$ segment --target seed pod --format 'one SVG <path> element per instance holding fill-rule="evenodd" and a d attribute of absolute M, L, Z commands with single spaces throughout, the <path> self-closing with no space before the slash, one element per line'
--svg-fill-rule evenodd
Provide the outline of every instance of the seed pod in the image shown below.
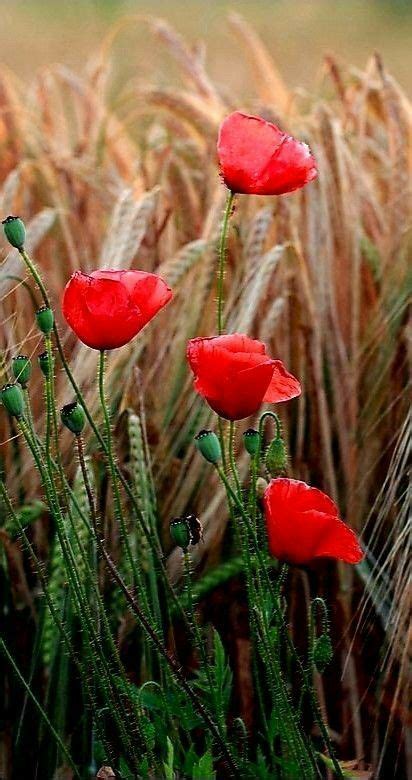
<path fill-rule="evenodd" d="M 261 442 L 260 432 L 252 428 L 248 428 L 243 434 L 243 437 L 245 448 L 249 454 L 249 455 L 253 457 L 259 453 Z"/>
<path fill-rule="evenodd" d="M 50 308 L 46 306 L 42 306 L 36 313 L 36 317 L 37 325 L 44 335 L 49 335 L 53 328 L 54 322 L 54 317 L 53 312 Z"/>
<path fill-rule="evenodd" d="M 220 461 L 222 456 L 220 443 L 218 438 L 214 432 L 210 430 L 202 430 L 195 436 L 195 445 L 199 451 L 208 462 L 215 464 Z"/>
<path fill-rule="evenodd" d="M 176 546 L 180 547 L 186 551 L 190 543 L 190 530 L 184 518 L 179 517 L 172 520 L 169 527 L 171 537 Z"/>
<path fill-rule="evenodd" d="M 313 651 L 313 659 L 317 670 L 322 673 L 333 658 L 333 649 L 331 640 L 328 634 L 324 633 L 319 636 L 315 641 Z"/>
<path fill-rule="evenodd" d="M 49 360 L 49 356 L 47 350 L 39 355 L 38 360 L 40 368 L 43 374 L 46 378 L 51 375 L 52 367 L 52 361 Z"/>
<path fill-rule="evenodd" d="M 4 233 L 9 243 L 14 247 L 18 249 L 22 248 L 25 242 L 26 234 L 25 226 L 23 222 L 19 217 L 10 215 L 4 220 L 2 222 Z"/>
<path fill-rule="evenodd" d="M 79 403 L 76 401 L 65 405 L 62 409 L 60 413 L 62 424 L 77 436 L 81 434 L 85 425 L 85 414 L 83 409 Z"/>
<path fill-rule="evenodd" d="M 195 514 L 189 514 L 173 519 L 170 523 L 170 534 L 175 544 L 186 551 L 189 545 L 196 545 L 203 537 L 203 531 L 201 523 Z"/>
<path fill-rule="evenodd" d="M 24 398 L 20 384 L 7 384 L 0 390 L 0 399 L 10 416 L 15 417 L 18 419 L 22 417 L 24 412 Z"/>
<path fill-rule="evenodd" d="M 17 382 L 24 388 L 26 387 L 29 380 L 32 372 L 32 368 L 31 361 L 29 357 L 24 355 L 18 355 L 13 357 L 12 362 L 12 369 L 13 375 Z"/>

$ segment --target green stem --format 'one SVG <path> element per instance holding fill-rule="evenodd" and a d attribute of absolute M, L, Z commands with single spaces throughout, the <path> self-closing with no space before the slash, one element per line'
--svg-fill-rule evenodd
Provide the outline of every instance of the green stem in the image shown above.
<path fill-rule="evenodd" d="M 199 626 L 194 603 L 192 585 L 192 576 L 190 555 L 187 549 L 183 551 L 184 571 L 184 580 L 189 616 L 189 621 L 195 641 L 195 646 L 200 659 L 208 681 L 211 696 L 215 705 L 214 689 L 212 677 L 210 671 L 208 659 L 204 641 Z M 214 708 L 216 718 L 221 732 L 222 730 L 221 713 L 216 711 L 216 705 Z"/>
<path fill-rule="evenodd" d="M 101 550 L 99 526 L 97 512 L 85 460 L 83 440 L 81 435 L 77 435 L 76 438 L 77 451 L 84 484 L 88 500 L 90 510 L 90 514 L 94 535 L 101 552 Z M 154 763 L 154 757 L 151 750 L 148 746 L 138 723 L 137 722 L 138 733 L 142 744 L 145 744 L 148 751 L 149 757 Z M 137 714 L 141 717 L 143 713 L 140 707 Z"/>
<path fill-rule="evenodd" d="M 229 222 L 235 195 L 232 191 L 229 191 L 227 198 L 220 236 L 219 247 L 219 261 L 217 283 L 217 323 L 218 335 L 222 334 L 224 327 L 223 315 L 224 293 L 224 276 L 227 253 L 227 241 Z"/>
<path fill-rule="evenodd" d="M 161 577 L 167 594 L 171 599 L 176 610 L 180 613 L 181 617 L 185 622 L 185 614 L 168 577 L 163 558 L 163 554 L 157 532 L 148 527 L 140 510 L 132 489 L 116 464 L 115 469 L 117 477 L 120 481 L 132 505 L 134 514 L 142 529 L 155 558 L 156 567 Z M 54 323 L 53 330 L 57 349 L 67 376 L 72 386 L 76 396 L 84 411 L 87 419 L 99 444 L 104 452 L 108 454 L 107 444 L 96 425 L 69 365 L 66 358 L 56 323 Z M 19 252 L 29 271 L 33 277 L 41 293 L 45 305 L 51 309 L 50 301 L 46 288 L 34 263 L 23 247 Z"/>
<path fill-rule="evenodd" d="M 129 607 L 142 626 L 158 652 L 167 663 L 175 679 L 179 683 L 222 751 L 224 755 L 232 777 L 238 777 L 237 768 L 229 749 L 222 738 L 216 725 L 212 720 L 202 702 L 184 676 L 176 659 L 165 647 L 132 593 L 128 589 L 105 547 L 99 534 L 96 534 L 96 541 L 110 574 L 121 590 Z"/>
<path fill-rule="evenodd" d="M 110 415 L 106 399 L 104 382 L 105 378 L 106 352 L 103 349 L 100 353 L 98 376 L 98 380 L 100 401 L 104 419 L 105 432 L 107 449 L 107 459 L 113 491 L 115 512 L 115 516 L 120 528 L 128 560 L 136 585 L 138 589 L 139 597 L 143 603 L 146 613 L 152 617 L 147 597 L 146 591 L 143 585 L 140 572 L 134 561 L 123 511 L 119 485 L 116 471 Z"/>
<path fill-rule="evenodd" d="M 328 631 L 329 623 L 326 605 L 322 598 L 315 598 L 310 605 L 309 620 L 309 659 L 310 667 L 307 671 L 302 668 L 304 675 L 305 687 L 309 696 L 314 716 L 320 730 L 324 744 L 329 754 L 335 772 L 338 778 L 343 779 L 344 775 L 341 767 L 337 759 L 318 701 L 315 691 L 313 677 L 316 668 L 313 655 L 315 640 L 315 627 L 316 611 L 318 607 L 321 612 L 322 631 Z"/>
<path fill-rule="evenodd" d="M 229 428 L 229 457 L 231 469 L 233 477 L 236 487 L 238 495 L 240 500 L 242 499 L 242 489 L 241 485 L 238 471 L 235 456 L 235 423 L 232 421 L 230 421 Z"/>
<path fill-rule="evenodd" d="M 45 711 L 37 699 L 32 692 L 30 687 L 22 675 L 7 647 L 1 636 L 0 639 L 0 650 L 1 650 L 11 666 L 16 676 L 37 709 L 40 715 L 53 737 L 60 750 L 62 755 L 64 755 L 69 765 L 78 779 L 81 780 L 81 776 L 71 756 L 56 730 L 50 721 Z"/>
<path fill-rule="evenodd" d="M 91 701 L 93 700 L 89 679 L 90 669 L 81 662 L 80 658 L 74 650 L 65 626 L 61 619 L 55 604 L 50 594 L 47 580 L 43 569 L 43 565 L 39 560 L 34 549 L 18 516 L 15 512 L 4 482 L 0 479 L 0 491 L 5 502 L 9 514 L 13 519 L 16 525 L 19 529 L 25 546 L 32 561 L 37 574 L 42 585 L 44 597 L 51 614 L 67 650 L 68 654 L 72 659 L 84 684 L 86 693 Z M 111 748 L 105 737 L 99 715 L 97 712 L 96 717 L 96 726 L 99 736 L 107 751 L 108 755 L 112 755 Z"/>
<path fill-rule="evenodd" d="M 136 768 L 138 764 L 134 746 L 129 737 L 124 720 L 127 716 L 123 703 L 119 697 L 105 654 L 94 626 L 93 618 L 87 600 L 84 596 L 82 584 L 79 578 L 73 551 L 65 533 L 64 522 L 55 485 L 52 477 L 44 466 L 41 452 L 35 440 L 31 436 L 30 431 L 25 420 L 21 417 L 18 422 L 27 444 L 31 452 L 42 480 L 47 500 L 53 517 L 56 523 L 56 528 L 66 564 L 66 573 L 76 599 L 78 612 L 82 621 L 87 628 L 91 654 L 93 659 L 93 649 L 100 658 L 101 666 L 96 665 L 97 678 L 99 682 L 102 673 L 107 681 L 108 689 L 123 711 L 123 717 L 120 717 L 115 706 L 113 716 L 123 740 L 132 757 Z"/>

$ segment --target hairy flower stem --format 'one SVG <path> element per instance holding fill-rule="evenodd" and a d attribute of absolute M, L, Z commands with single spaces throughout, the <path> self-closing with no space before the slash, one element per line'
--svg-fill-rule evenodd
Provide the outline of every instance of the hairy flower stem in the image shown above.
<path fill-rule="evenodd" d="M 68 654 L 71 658 L 78 671 L 85 689 L 88 700 L 92 703 L 94 699 L 85 665 L 80 658 L 74 649 L 69 635 L 49 591 L 48 582 L 44 572 L 43 563 L 39 561 L 34 548 L 28 537 L 24 528 L 19 519 L 19 517 L 14 510 L 11 500 L 4 483 L 0 478 L 0 492 L 4 501 L 9 514 L 12 518 L 18 528 L 25 547 L 30 557 L 37 575 L 42 585 L 44 597 L 58 631 Z M 98 706 L 95 707 L 96 726 L 99 736 L 104 746 L 108 756 L 112 756 L 112 750 L 110 745 L 106 739 L 100 717 Z"/>
<path fill-rule="evenodd" d="M 6 645 L 0 636 L 0 649 L 6 658 L 13 670 L 17 678 L 38 711 L 40 715 L 53 737 L 63 757 L 65 757 L 75 776 L 79 780 L 81 780 L 81 776 L 71 756 L 56 730 L 47 715 L 47 714 L 33 693 L 30 686 L 23 677 L 12 656 L 9 652 Z"/>
<path fill-rule="evenodd" d="M 218 335 L 222 334 L 224 327 L 223 315 L 224 297 L 224 277 L 227 254 L 227 242 L 229 222 L 235 195 L 232 191 L 229 191 L 227 198 L 221 230 L 219 245 L 219 260 L 217 282 L 217 325 Z"/>
<path fill-rule="evenodd" d="M 49 474 L 53 482 L 55 474 L 61 477 L 63 486 L 65 491 L 65 497 L 67 508 L 67 514 L 70 521 L 72 530 L 82 558 L 82 562 L 85 567 L 85 570 L 90 579 L 95 596 L 100 617 L 105 634 L 106 639 L 117 663 L 119 671 L 121 674 L 123 669 L 121 665 L 117 647 L 114 642 L 104 604 L 95 577 L 95 573 L 92 569 L 88 557 L 78 533 L 77 527 L 69 504 L 72 502 L 76 512 L 89 533 L 91 533 L 90 525 L 81 508 L 75 494 L 71 488 L 64 472 L 58 465 L 55 460 L 51 457 L 50 464 L 52 470 Z M 30 403 L 28 400 L 27 410 L 31 413 L 28 416 L 29 432 L 32 438 L 37 444 L 40 451 L 44 450 L 44 446 L 40 439 L 36 436 L 32 422 L 32 417 Z"/>
<path fill-rule="evenodd" d="M 47 501 L 56 524 L 56 529 L 66 563 L 66 574 L 76 600 L 79 614 L 87 629 L 87 636 L 90 647 L 90 656 L 94 661 L 94 650 L 100 660 L 96 666 L 96 674 L 98 682 L 102 673 L 115 700 L 117 699 L 121 709 L 124 710 L 122 718 L 115 707 L 112 713 L 123 742 L 133 759 L 135 766 L 139 766 L 134 747 L 125 725 L 127 715 L 115 684 L 98 635 L 95 629 L 93 616 L 90 611 L 88 602 L 83 593 L 82 585 L 80 581 L 73 552 L 65 533 L 64 522 L 54 482 L 48 471 L 44 466 L 40 450 L 35 440 L 31 436 L 30 431 L 25 420 L 21 418 L 19 422 L 20 429 L 31 452 L 37 468 L 41 477 Z"/>
<path fill-rule="evenodd" d="M 305 688 L 309 696 L 314 716 L 317 723 L 337 777 L 343 780 L 344 776 L 343 771 L 337 759 L 318 701 L 313 682 L 313 676 L 316 669 L 314 659 L 315 629 L 315 612 L 319 605 L 323 612 L 322 619 L 322 630 L 327 630 L 328 624 L 327 609 L 323 600 L 317 597 L 310 606 L 309 619 L 309 670 L 302 669 Z"/>
<path fill-rule="evenodd" d="M 120 481 L 131 503 L 136 518 L 140 525 L 154 556 L 157 571 L 162 580 L 167 595 L 184 621 L 186 621 L 186 616 L 167 574 L 159 539 L 156 532 L 148 527 L 146 523 L 130 486 L 115 462 L 115 469 L 117 477 Z M 56 322 L 54 323 L 53 330 L 56 345 L 63 367 L 77 398 L 85 413 L 87 419 L 99 444 L 106 455 L 108 454 L 107 445 L 96 424 L 89 410 L 83 395 L 76 381 L 66 358 Z M 45 286 L 34 262 L 25 249 L 21 247 L 19 251 L 22 258 L 39 289 L 45 305 L 51 309 L 50 300 Z"/>
<path fill-rule="evenodd" d="M 231 469 L 237 492 L 239 499 L 242 500 L 242 489 L 236 462 L 235 453 L 235 436 L 236 432 L 235 427 L 235 423 L 232 421 L 230 421 L 229 428 L 229 457 Z"/>
<path fill-rule="evenodd" d="M 141 573 L 135 563 L 132 552 L 122 506 L 119 484 L 116 471 L 110 415 L 106 399 L 104 383 L 105 375 L 106 355 L 104 349 L 100 353 L 98 379 L 100 401 L 104 419 L 105 432 L 107 448 L 107 459 L 111 480 L 114 499 L 115 516 L 121 530 L 122 538 L 133 577 L 141 600 L 148 615 L 153 619 L 148 601 L 146 590 L 142 582 Z"/>
<path fill-rule="evenodd" d="M 281 704 L 284 709 L 288 724 L 285 736 L 296 757 L 301 756 L 307 772 L 309 766 L 313 768 L 314 760 L 311 747 L 304 739 L 295 721 L 278 660 L 274 658 L 272 650 L 267 641 L 270 629 L 267 620 L 266 611 L 262 603 L 263 594 L 261 576 L 263 574 L 275 608 L 278 620 L 283 621 L 278 599 L 269 576 L 267 564 L 262 555 L 256 533 L 244 508 L 242 502 L 234 491 L 221 468 L 217 464 L 215 467 L 225 487 L 228 494 L 239 511 L 253 545 L 258 564 L 256 568 L 257 574 L 257 590 L 255 591 L 257 598 L 258 610 L 254 609 L 252 604 L 252 626 L 255 619 L 259 620 L 256 625 L 261 641 L 261 649 L 264 662 L 270 676 L 274 705 L 277 706 Z M 248 563 L 247 554 L 244 550 L 247 580 L 251 575 L 251 568 Z M 313 774 L 307 774 L 308 779 Z"/>
<path fill-rule="evenodd" d="M 98 517 L 95 503 L 85 460 L 83 439 L 81 435 L 76 435 L 76 443 L 77 451 L 84 484 L 88 500 L 93 531 L 99 550 L 105 549 L 101 542 L 99 527 Z M 139 725 L 138 727 L 139 736 L 143 744 L 146 744 L 146 748 L 150 759 L 155 763 L 155 760 L 152 751 L 147 744 Z M 140 706 L 138 708 L 138 716 L 141 717 L 143 712 Z"/>
<path fill-rule="evenodd" d="M 209 715 L 201 700 L 187 681 L 176 659 L 166 648 L 133 595 L 123 580 L 107 550 L 96 525 L 95 530 L 96 542 L 110 574 L 121 590 L 130 609 L 142 626 L 153 645 L 166 662 L 171 671 L 173 676 L 184 691 L 222 751 L 229 769 L 231 777 L 238 777 L 237 768 L 230 751 L 225 742 L 220 735 L 218 728 Z"/>
<path fill-rule="evenodd" d="M 184 573 L 184 583 L 189 617 L 189 621 L 195 641 L 195 646 L 208 681 L 210 693 L 214 706 L 214 713 L 219 727 L 220 733 L 224 733 L 224 723 L 222 717 L 222 713 L 217 710 L 215 701 L 213 680 L 210 671 L 207 653 L 199 625 L 194 604 L 192 585 L 192 575 L 190 553 L 185 549 L 183 553 Z"/>

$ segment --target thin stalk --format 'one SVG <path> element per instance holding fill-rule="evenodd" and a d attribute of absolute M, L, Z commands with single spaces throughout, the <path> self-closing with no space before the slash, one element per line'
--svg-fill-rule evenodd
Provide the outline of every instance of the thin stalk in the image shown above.
<path fill-rule="evenodd" d="M 174 677 L 191 701 L 194 707 L 200 716 L 223 753 L 232 777 L 238 777 L 237 768 L 228 747 L 222 738 L 216 725 L 211 718 L 202 702 L 182 673 L 181 668 L 175 658 L 165 647 L 143 611 L 123 580 L 105 547 L 100 535 L 96 533 L 96 541 L 110 574 L 121 590 L 130 609 L 144 629 L 156 649 L 168 665 Z"/>
<path fill-rule="evenodd" d="M 90 612 L 87 600 L 83 597 L 82 586 L 79 579 L 74 555 L 69 542 L 65 536 L 64 523 L 54 483 L 43 463 L 41 453 L 36 442 L 31 437 L 26 421 L 20 418 L 19 426 L 30 449 L 43 483 L 47 500 L 56 523 L 56 527 L 66 564 L 66 573 L 76 599 L 79 613 L 89 633 L 88 640 L 90 644 L 91 656 L 93 658 L 92 648 L 94 648 L 101 660 L 101 669 L 96 667 L 97 678 L 99 682 L 102 671 L 107 681 L 108 688 L 115 700 L 117 699 L 123 714 L 121 719 L 116 708 L 113 709 L 113 716 L 125 745 L 129 751 L 137 769 L 138 763 L 133 746 L 123 720 L 127 715 L 115 684 L 112 679 L 111 672 L 94 626 L 93 616 Z"/>
<path fill-rule="evenodd" d="M 222 750 L 231 769 L 236 770 L 230 752 L 215 725 L 208 714 L 201 701 L 184 677 L 180 667 L 172 654 L 168 652 L 161 641 L 125 583 L 106 549 L 98 530 L 97 517 L 94 507 L 93 497 L 89 486 L 87 490 L 92 509 L 92 520 L 97 544 L 112 577 L 120 588 L 132 612 L 136 616 L 159 653 L 165 660 L 174 676 L 185 691 Z M 81 438 L 77 437 L 78 451 L 83 476 L 88 484 L 87 471 L 85 467 Z"/>
<path fill-rule="evenodd" d="M 309 695 L 315 719 L 321 732 L 322 738 L 331 760 L 337 777 L 343 780 L 344 776 L 342 769 L 337 759 L 317 698 L 314 688 L 313 680 L 313 676 L 315 669 L 314 654 L 315 632 L 315 611 L 319 605 L 323 611 L 322 618 L 322 631 L 328 630 L 328 620 L 326 606 L 322 599 L 316 598 L 310 606 L 309 619 L 309 659 L 310 667 L 307 671 L 302 669 L 305 675 L 305 687 Z"/>
<path fill-rule="evenodd" d="M 16 512 L 15 512 L 4 482 L 0 478 L 0 491 L 5 502 L 8 512 L 18 527 L 22 537 L 25 546 L 34 565 L 35 570 L 41 582 L 45 599 L 54 621 L 63 640 L 68 653 L 71 657 L 79 673 L 90 701 L 93 702 L 93 695 L 90 689 L 88 677 L 78 655 L 74 650 L 64 624 L 60 617 L 54 602 L 49 593 L 48 584 L 46 577 L 43 570 L 43 564 L 40 562 L 23 526 L 22 525 Z M 101 740 L 110 756 L 111 754 L 111 749 L 106 740 L 100 722 L 98 714 L 96 720 L 96 725 Z"/>
<path fill-rule="evenodd" d="M 231 469 L 233 477 L 236 487 L 238 495 L 240 500 L 242 499 L 242 489 L 236 462 L 234 449 L 235 445 L 235 424 L 231 419 L 229 426 L 229 457 Z"/>
<path fill-rule="evenodd" d="M 100 350 L 100 354 L 98 376 L 98 381 L 100 401 L 103 414 L 107 449 L 107 459 L 111 480 L 114 498 L 115 516 L 120 528 L 129 562 L 137 588 L 147 614 L 153 618 L 148 601 L 146 591 L 143 585 L 140 572 L 134 561 L 124 517 L 119 486 L 116 470 L 110 415 L 105 395 L 105 389 L 104 384 L 105 374 L 106 354 L 104 350 Z"/>
<path fill-rule="evenodd" d="M 38 711 L 40 716 L 46 725 L 52 735 L 62 754 L 66 759 L 74 773 L 75 777 L 81 780 L 81 776 L 70 754 L 58 733 L 54 727 L 40 703 L 32 692 L 30 687 L 22 675 L 7 647 L 1 636 L 0 638 L 0 648 L 13 670 L 17 678 L 25 690 L 27 694 L 32 701 Z"/>
<path fill-rule="evenodd" d="M 76 440 L 77 452 L 83 479 L 89 504 L 93 532 L 100 550 L 101 550 L 98 517 L 95 503 L 85 460 L 83 439 L 81 435 L 77 435 Z M 149 756 L 155 764 L 155 760 L 151 750 L 146 746 Z M 146 743 L 138 725 L 140 739 L 143 744 Z M 140 717 L 143 713 L 142 710 L 139 708 L 138 713 Z"/>
<path fill-rule="evenodd" d="M 120 659 L 117 648 L 113 639 L 108 619 L 100 592 L 86 552 L 80 539 L 71 508 L 71 501 L 90 534 L 90 526 L 80 507 L 76 497 L 69 485 L 59 457 L 57 429 L 57 419 L 54 398 L 54 384 L 48 384 L 47 397 L 55 433 L 56 462 L 51 456 L 49 451 L 46 463 L 52 484 L 54 480 L 54 474 L 58 474 L 64 496 L 67 514 L 87 573 L 90 579 L 97 604 L 98 615 L 101 619 L 104 630 L 104 636 L 117 663 L 119 673 L 124 677 L 124 671 Z M 32 413 L 29 398 L 27 408 L 29 412 L 28 419 L 29 429 L 32 439 L 36 442 L 41 451 L 43 444 L 37 437 L 33 425 Z M 50 360 L 51 343 L 49 343 L 48 355 Z"/>
<path fill-rule="evenodd" d="M 215 705 L 214 688 L 213 682 L 209 666 L 209 661 L 205 648 L 205 644 L 199 626 L 194 603 L 192 585 L 192 575 L 190 554 L 187 549 L 183 551 L 184 571 L 184 583 L 187 600 L 189 616 L 189 620 L 195 640 L 195 646 L 204 669 L 208 682 L 211 696 Z M 220 728 L 222 730 L 221 713 L 217 712 L 215 707 L 215 714 Z"/>
<path fill-rule="evenodd" d="M 217 325 L 218 335 L 222 334 L 224 327 L 223 315 L 224 295 L 224 276 L 227 253 L 227 241 L 229 222 L 233 203 L 235 195 L 232 191 L 229 191 L 226 202 L 219 243 L 219 260 L 217 282 Z"/>

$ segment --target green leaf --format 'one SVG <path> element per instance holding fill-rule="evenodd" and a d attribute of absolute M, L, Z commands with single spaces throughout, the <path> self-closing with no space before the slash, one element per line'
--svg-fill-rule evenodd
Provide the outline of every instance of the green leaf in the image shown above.
<path fill-rule="evenodd" d="M 175 777 L 174 772 L 173 763 L 174 765 L 174 749 L 171 740 L 167 736 L 167 758 L 166 762 L 163 762 L 164 769 L 165 773 L 165 780 L 174 780 Z"/>
<path fill-rule="evenodd" d="M 215 780 L 216 774 L 213 768 L 213 758 L 209 750 L 200 759 L 193 768 L 192 776 L 193 780 Z"/>
<path fill-rule="evenodd" d="M 18 536 L 22 528 L 25 529 L 39 518 L 47 509 L 46 505 L 41 500 L 36 500 L 29 504 L 23 506 L 20 510 L 16 512 L 17 519 L 10 517 L 5 524 L 4 528 L 11 538 L 14 539 Z"/>
<path fill-rule="evenodd" d="M 201 690 L 208 705 L 212 710 L 220 713 L 226 715 L 228 711 L 232 689 L 233 675 L 228 662 L 222 642 L 218 633 L 214 629 L 213 634 L 214 638 L 213 645 L 213 661 L 209 664 L 208 673 L 202 669 L 197 674 L 197 678 L 195 682 L 196 687 Z"/>

